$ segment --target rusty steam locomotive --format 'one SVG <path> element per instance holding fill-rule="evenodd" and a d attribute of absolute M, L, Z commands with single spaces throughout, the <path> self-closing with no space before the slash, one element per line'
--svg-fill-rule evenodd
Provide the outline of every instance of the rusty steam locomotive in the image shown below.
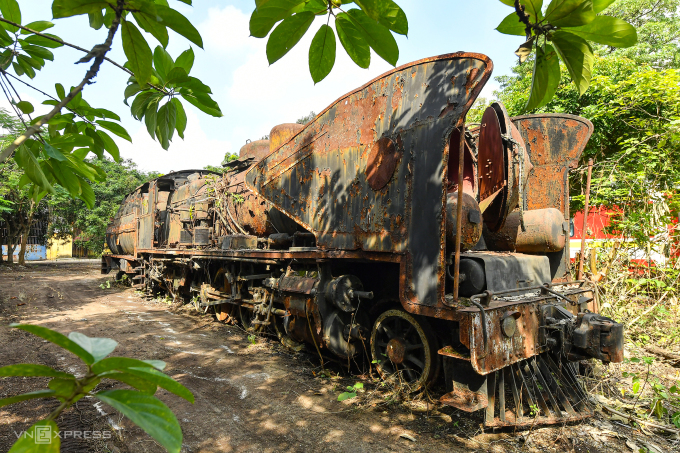
<path fill-rule="evenodd" d="M 237 319 L 249 330 L 273 329 L 287 345 L 309 344 L 345 359 L 367 353 L 383 377 L 398 375 L 414 388 L 423 388 L 443 376 L 448 390 L 440 401 L 466 411 L 485 410 L 485 424 L 497 427 L 538 422 L 527 416 L 538 408 L 539 424 L 579 419 L 591 413 L 575 364 L 590 357 L 609 363 L 623 360 L 623 325 L 598 315 L 592 289 L 584 281 L 569 281 L 569 207 L 568 170 L 575 166 L 594 128 L 588 120 L 571 115 L 545 114 L 510 117 L 499 102 L 486 109 L 481 124 L 465 124 L 465 115 L 492 72 L 492 61 L 485 55 L 461 52 L 424 59 L 396 68 L 338 99 L 306 125 L 286 124 L 273 127 L 269 139 L 247 143 L 224 175 L 202 170 L 181 170 L 150 181 L 128 195 L 106 232 L 111 253 L 102 258 L 102 272 L 127 273 L 138 288 L 193 300 L 199 310 L 213 311 L 220 321 Z"/>

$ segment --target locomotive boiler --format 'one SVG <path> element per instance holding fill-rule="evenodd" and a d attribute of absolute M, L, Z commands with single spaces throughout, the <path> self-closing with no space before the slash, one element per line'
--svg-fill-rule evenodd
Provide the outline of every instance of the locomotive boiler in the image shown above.
<path fill-rule="evenodd" d="M 578 362 L 592 357 L 607 363 L 623 360 L 623 326 L 598 314 L 593 289 L 584 281 L 571 281 L 569 270 L 569 169 L 575 166 L 594 128 L 588 120 L 573 115 L 545 114 L 510 117 L 500 102 L 487 107 L 479 124 L 465 124 L 465 116 L 492 72 L 492 61 L 485 55 L 459 52 L 416 61 L 394 69 L 341 97 L 305 125 L 285 124 L 274 127 L 268 139 L 247 143 L 223 175 L 205 170 L 182 170 L 150 181 L 128 195 L 106 232 L 111 253 L 102 258 L 102 273 L 115 269 L 130 276 L 137 287 L 150 293 L 165 292 L 177 299 L 194 300 L 198 310 L 213 311 L 219 321 L 239 320 L 250 332 L 274 331 L 287 347 L 308 346 L 344 359 L 367 354 L 385 379 L 397 377 L 416 390 L 443 379 L 448 389 L 441 402 L 466 411 L 485 410 L 485 425 L 494 427 L 576 420 L 592 413 L 578 374 Z"/>

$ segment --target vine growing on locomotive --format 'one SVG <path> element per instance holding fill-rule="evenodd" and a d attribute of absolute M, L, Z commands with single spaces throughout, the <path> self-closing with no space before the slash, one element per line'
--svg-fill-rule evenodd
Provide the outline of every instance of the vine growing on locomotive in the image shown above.
<path fill-rule="evenodd" d="M 523 425 L 537 407 L 543 423 L 579 419 L 591 413 L 577 373 L 577 361 L 593 357 L 605 362 L 622 361 L 623 327 L 598 313 L 592 288 L 585 282 L 569 281 L 568 170 L 576 165 L 594 127 L 588 120 L 571 115 L 541 114 L 510 118 L 500 102 L 487 108 L 480 124 L 465 124 L 465 115 L 491 74 L 493 63 L 485 55 L 459 52 L 416 61 L 395 69 L 341 97 L 305 125 L 285 124 L 273 127 L 268 139 L 247 143 L 224 175 L 204 170 L 189 170 L 172 173 L 150 181 L 129 194 L 106 232 L 111 253 L 102 257 L 102 272 L 126 272 L 140 289 L 194 301 L 199 310 L 213 310 L 218 320 L 238 319 L 250 331 L 274 330 L 287 345 L 307 344 L 346 359 L 368 352 L 383 377 L 397 373 L 416 390 L 443 378 L 448 389 L 441 402 L 468 411 L 485 409 L 487 426 Z M 460 238 L 459 266 L 454 258 L 458 233 Z"/>

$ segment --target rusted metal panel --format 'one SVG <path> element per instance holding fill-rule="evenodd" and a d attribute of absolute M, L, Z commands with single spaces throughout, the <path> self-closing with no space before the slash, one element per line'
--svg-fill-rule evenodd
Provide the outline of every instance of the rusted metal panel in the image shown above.
<path fill-rule="evenodd" d="M 509 304 L 496 308 L 486 310 L 486 330 L 488 334 L 487 350 L 484 346 L 483 330 L 481 325 L 482 319 L 481 315 L 478 311 L 466 313 L 469 336 L 461 335 L 461 342 L 470 349 L 470 357 L 472 366 L 477 373 L 484 375 L 533 356 L 539 352 L 538 336 L 540 323 L 538 307 L 537 303 L 521 303 L 519 304 Z M 516 320 L 516 330 L 513 335 L 509 337 L 502 332 L 502 319 L 507 312 L 518 312 L 519 316 Z"/>
<path fill-rule="evenodd" d="M 314 278 L 295 276 L 284 276 L 279 279 L 277 287 L 278 291 L 291 292 L 311 295 L 315 287 L 319 280 Z"/>
<path fill-rule="evenodd" d="M 270 140 L 257 140 L 248 143 L 241 148 L 239 154 L 239 158 L 253 158 L 255 162 L 259 161 L 267 155 L 270 151 Z"/>
<path fill-rule="evenodd" d="M 285 123 L 273 127 L 269 135 L 270 139 L 268 153 L 255 160 L 259 161 L 268 154 L 276 150 L 284 144 L 288 142 L 291 138 L 304 129 L 305 125 L 294 123 Z"/>
<path fill-rule="evenodd" d="M 457 121 L 470 106 L 490 75 L 492 64 L 488 58 L 480 54 L 458 53 L 418 61 L 391 71 L 339 99 L 320 114 L 300 132 L 249 171 L 246 176 L 246 185 L 315 235 L 319 249 L 360 250 L 403 253 L 408 255 L 405 281 L 401 291 L 403 304 L 411 311 L 417 310 L 416 305 L 443 306 L 446 182 L 449 137 Z M 381 165 L 395 166 L 390 177 L 367 168 L 372 151 L 382 138 L 383 153 L 379 143 L 375 156 L 382 156 Z M 383 187 L 374 191 L 368 177 L 380 179 L 374 187 Z"/>
<path fill-rule="evenodd" d="M 485 238 L 487 247 L 492 250 L 505 251 L 514 251 L 526 253 L 537 253 L 554 252 L 563 250 L 567 243 L 568 224 L 564 221 L 562 212 L 554 208 L 547 208 L 525 211 L 522 219 L 518 211 L 511 213 L 502 228 L 496 232 L 486 231 Z M 522 227 L 522 220 L 524 224 L 524 231 Z"/>
<path fill-rule="evenodd" d="M 558 208 L 564 215 L 564 219 L 569 221 L 569 194 L 568 171 L 577 166 L 580 157 L 594 129 L 590 121 L 581 117 L 564 114 L 540 114 L 515 117 L 511 119 L 522 136 L 534 168 L 528 178 L 524 208 L 530 210 L 548 208 Z M 566 241 L 566 248 L 551 255 L 551 272 L 554 280 L 560 281 L 569 280 L 569 241 Z"/>

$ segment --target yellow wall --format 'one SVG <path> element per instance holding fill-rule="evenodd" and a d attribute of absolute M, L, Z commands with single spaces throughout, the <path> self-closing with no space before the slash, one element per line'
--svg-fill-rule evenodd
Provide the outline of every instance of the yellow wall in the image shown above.
<path fill-rule="evenodd" d="M 47 249 L 46 256 L 47 260 L 54 260 L 59 258 L 72 257 L 72 239 L 70 238 L 63 240 L 52 238 L 50 242 L 50 245 Z"/>

